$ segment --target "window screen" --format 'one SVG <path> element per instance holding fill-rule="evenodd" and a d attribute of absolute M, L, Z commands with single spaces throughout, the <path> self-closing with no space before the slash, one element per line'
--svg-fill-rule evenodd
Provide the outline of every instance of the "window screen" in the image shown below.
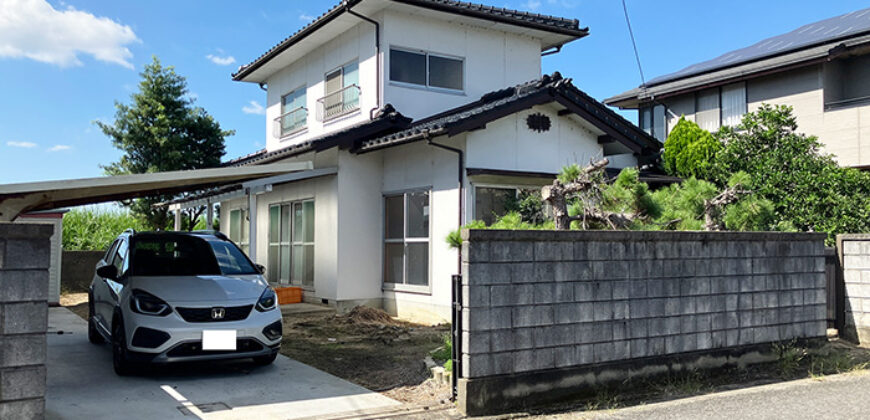
<path fill-rule="evenodd" d="M 463 90 L 463 64 L 462 60 L 448 58 L 431 55 L 429 55 L 429 86 L 459 90 Z"/>
<path fill-rule="evenodd" d="M 422 85 L 426 85 L 426 54 L 416 53 L 398 50 L 390 50 L 390 80 L 400 82 Z"/>
<path fill-rule="evenodd" d="M 747 110 L 747 105 L 745 84 L 743 82 L 730 85 L 723 86 L 721 92 L 721 124 L 724 126 L 729 126 L 733 127 L 739 125 L 743 116 Z"/>

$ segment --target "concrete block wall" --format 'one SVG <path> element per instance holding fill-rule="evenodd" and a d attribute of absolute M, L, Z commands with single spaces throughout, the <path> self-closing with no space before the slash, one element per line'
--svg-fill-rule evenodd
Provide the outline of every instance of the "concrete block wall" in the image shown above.
<path fill-rule="evenodd" d="M 844 304 L 845 316 L 845 325 L 842 335 L 846 338 L 865 346 L 870 344 L 870 234 L 850 234 L 837 236 L 837 245 L 843 276 L 845 300 Z"/>
<path fill-rule="evenodd" d="M 824 234 L 695 232 L 581 232 L 472 230 L 463 233 L 462 379 L 523 374 L 542 371 L 747 346 L 793 339 L 825 337 L 826 329 Z"/>
<path fill-rule="evenodd" d="M 54 229 L 52 225 L 15 223 L 0 223 L 0 419 L 31 419 L 44 417 L 46 342 L 50 253 L 50 239 Z"/>

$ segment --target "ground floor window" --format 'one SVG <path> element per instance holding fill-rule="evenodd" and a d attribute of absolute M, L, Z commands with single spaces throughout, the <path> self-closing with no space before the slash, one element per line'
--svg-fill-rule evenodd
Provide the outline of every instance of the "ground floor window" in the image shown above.
<path fill-rule="evenodd" d="M 474 191 L 474 220 L 480 220 L 491 226 L 498 218 L 510 212 L 519 212 L 525 220 L 535 223 L 542 223 L 549 214 L 549 208 L 540 199 L 540 187 L 488 186 L 475 186 Z"/>
<path fill-rule="evenodd" d="M 247 254 L 249 254 L 249 214 L 247 209 L 232 209 L 229 214 L 230 221 L 229 234 L 229 238 L 234 242 Z"/>
<path fill-rule="evenodd" d="M 415 191 L 385 196 L 385 245 L 384 280 L 385 284 L 423 286 L 429 286 L 429 246 L 430 192 L 426 191 Z"/>
<path fill-rule="evenodd" d="M 301 285 L 311 287 L 314 281 L 314 200 L 305 200 L 295 202 L 271 205 L 269 211 L 269 249 L 267 275 L 270 282 Z"/>

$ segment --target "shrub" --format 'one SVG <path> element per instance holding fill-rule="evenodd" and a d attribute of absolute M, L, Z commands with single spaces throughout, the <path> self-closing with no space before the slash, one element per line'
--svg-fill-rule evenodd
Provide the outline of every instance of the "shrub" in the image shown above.
<path fill-rule="evenodd" d="M 133 216 L 129 211 L 117 210 L 104 211 L 88 209 L 75 209 L 64 215 L 62 241 L 64 250 L 105 250 L 116 237 L 126 229 L 147 230 L 145 223 Z"/>
<path fill-rule="evenodd" d="M 695 123 L 682 117 L 674 127 L 664 143 L 663 164 L 665 169 L 669 174 L 686 178 L 693 177 L 704 179 L 712 179 L 715 168 L 715 159 L 717 154 L 722 148 L 721 143 L 708 132 L 702 129 Z"/>

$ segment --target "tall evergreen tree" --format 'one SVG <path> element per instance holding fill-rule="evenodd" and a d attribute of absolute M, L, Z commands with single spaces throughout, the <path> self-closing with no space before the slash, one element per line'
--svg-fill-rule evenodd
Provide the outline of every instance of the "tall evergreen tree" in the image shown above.
<path fill-rule="evenodd" d="M 132 94 L 130 105 L 116 102 L 115 122 L 109 124 L 98 121 L 96 123 L 106 136 L 111 137 L 114 146 L 124 152 L 120 160 L 102 167 L 108 175 L 136 174 L 217 167 L 225 153 L 224 138 L 235 133 L 231 130 L 222 130 L 219 124 L 202 108 L 194 105 L 194 100 L 189 97 L 186 79 L 174 71 L 174 66 L 163 67 L 156 56 L 142 71 L 139 92 Z M 155 209 L 152 205 L 175 198 L 170 195 L 158 195 L 126 202 L 134 214 L 145 220 L 152 229 L 166 229 L 170 223 L 170 214 L 166 208 Z M 187 226 L 194 227 L 196 218 L 203 212 L 201 208 L 190 212 Z"/>

